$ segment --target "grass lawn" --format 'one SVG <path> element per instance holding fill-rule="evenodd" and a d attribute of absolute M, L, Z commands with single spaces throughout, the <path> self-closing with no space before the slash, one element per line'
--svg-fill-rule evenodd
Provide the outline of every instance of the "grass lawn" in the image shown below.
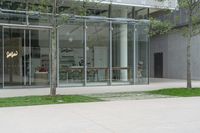
<path fill-rule="evenodd" d="M 164 89 L 152 91 L 145 92 L 147 93 L 150 94 L 152 94 L 167 95 L 172 96 L 187 97 L 200 96 L 200 88 L 186 89 L 188 88 L 173 88 L 169 89 Z"/>
<path fill-rule="evenodd" d="M 0 107 L 4 107 L 21 106 L 39 105 L 54 104 L 73 103 L 88 102 L 94 102 L 103 101 L 99 99 L 98 98 L 86 96 L 76 95 L 59 95 L 54 97 L 48 96 L 30 96 L 20 97 L 4 98 L 0 98 Z"/>

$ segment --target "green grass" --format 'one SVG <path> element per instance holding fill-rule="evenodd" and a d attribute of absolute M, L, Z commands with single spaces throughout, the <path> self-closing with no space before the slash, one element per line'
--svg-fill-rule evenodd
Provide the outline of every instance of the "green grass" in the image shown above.
<path fill-rule="evenodd" d="M 89 102 L 96 102 L 101 101 L 103 100 L 93 97 L 77 95 L 59 95 L 54 97 L 48 96 L 30 96 L 20 97 L 4 98 L 0 98 L 0 107 L 5 107 L 22 106 L 40 105 L 52 104 L 56 104 L 71 103 Z"/>
<path fill-rule="evenodd" d="M 151 91 L 145 93 L 152 94 L 167 95 L 172 96 L 185 97 L 189 97 L 200 96 L 200 88 L 186 89 L 188 88 L 173 88 L 169 89 L 164 89 L 152 91 Z"/>

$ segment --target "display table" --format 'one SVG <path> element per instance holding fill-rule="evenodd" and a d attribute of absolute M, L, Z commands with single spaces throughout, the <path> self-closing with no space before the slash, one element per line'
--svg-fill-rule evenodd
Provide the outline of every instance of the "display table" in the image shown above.
<path fill-rule="evenodd" d="M 47 85 L 49 83 L 48 78 L 48 72 L 35 72 L 34 77 L 34 81 L 36 85 Z"/>

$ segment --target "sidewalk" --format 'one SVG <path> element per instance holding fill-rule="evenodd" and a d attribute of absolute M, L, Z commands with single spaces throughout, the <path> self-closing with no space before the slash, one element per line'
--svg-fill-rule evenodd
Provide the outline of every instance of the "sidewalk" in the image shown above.
<path fill-rule="evenodd" d="M 89 87 L 78 87 L 62 88 L 58 88 L 57 90 L 57 94 L 67 95 L 76 94 L 85 94 L 104 93 L 123 92 L 138 91 L 157 90 L 155 89 L 169 88 L 186 87 L 186 82 L 185 80 L 181 80 L 163 79 L 151 79 L 151 81 L 149 85 L 132 85 L 114 86 L 101 86 L 93 87 L 95 86 Z M 0 89 L 0 97 L 10 97 L 21 96 L 40 95 L 49 95 L 49 88 L 30 88 L 26 89 Z M 200 87 L 200 81 L 193 81 L 193 87 Z"/>
<path fill-rule="evenodd" d="M 199 133 L 200 129 L 200 97 L 194 98 L 168 98 L 164 99 L 142 100 L 136 100 L 116 101 L 108 102 L 86 103 L 67 104 L 59 105 L 29 106 L 30 107 L 20 107 L 0 108 L 0 128 L 2 133 Z"/>

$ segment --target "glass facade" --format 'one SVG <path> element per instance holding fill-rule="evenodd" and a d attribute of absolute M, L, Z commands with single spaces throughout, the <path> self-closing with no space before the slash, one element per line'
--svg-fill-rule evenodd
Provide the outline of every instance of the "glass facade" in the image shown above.
<path fill-rule="evenodd" d="M 48 15 L 41 14 L 31 14 L 28 16 L 22 13 L 0 13 L 0 63 L 0 87 L 25 87 L 29 86 L 34 87 L 45 87 L 50 85 L 51 69 L 51 63 L 57 63 L 57 85 L 60 87 L 85 86 L 112 85 L 137 84 L 146 84 L 149 80 L 149 37 L 148 33 L 149 29 L 149 22 L 145 20 L 139 20 L 129 19 L 132 11 L 130 7 L 121 14 L 116 13 L 110 14 L 111 19 L 104 16 L 108 16 L 107 6 L 104 6 L 105 10 L 94 11 L 92 10 L 88 15 L 93 14 L 97 16 L 71 16 L 66 18 L 58 17 L 57 20 L 59 24 L 57 31 L 57 42 L 56 46 L 57 50 L 57 61 L 51 60 L 51 50 L 52 40 L 51 36 L 52 28 L 51 22 L 53 18 Z M 115 8 L 111 10 L 116 11 L 121 9 Z"/>
<path fill-rule="evenodd" d="M 88 86 L 95 85 L 93 86 L 102 85 L 135 84 L 143 84 L 148 83 L 149 75 L 149 64 L 148 60 L 149 48 L 149 40 L 148 31 L 149 26 L 148 22 L 142 21 L 124 21 L 108 19 L 102 19 L 91 17 L 87 17 L 89 18 L 72 20 L 70 19 L 58 29 L 59 51 L 58 49 L 59 61 L 59 81 L 58 85 L 63 87 L 64 86 Z"/>

